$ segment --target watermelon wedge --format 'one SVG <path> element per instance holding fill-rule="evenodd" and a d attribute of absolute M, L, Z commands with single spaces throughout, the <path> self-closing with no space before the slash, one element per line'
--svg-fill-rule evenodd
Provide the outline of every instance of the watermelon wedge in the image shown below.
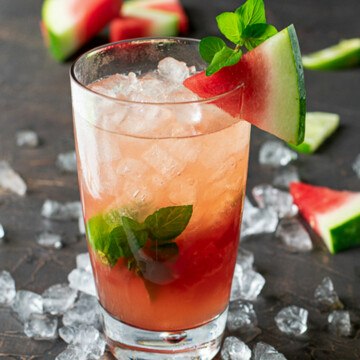
<path fill-rule="evenodd" d="M 42 7 L 42 16 L 41 29 L 45 42 L 53 56 L 60 61 L 64 61 L 73 54 L 90 39 L 100 31 L 114 18 L 118 16 L 122 5 L 122 0 L 89 0 L 85 1 L 79 0 L 45 0 Z"/>
<path fill-rule="evenodd" d="M 222 94 L 235 88 L 242 83 L 246 84 L 242 101 L 241 114 L 242 118 L 256 126 L 282 139 L 295 145 L 299 144 L 304 140 L 306 104 L 304 80 L 302 62 L 299 46 L 294 26 L 291 25 L 267 40 L 257 47 L 244 55 L 238 63 L 232 66 L 225 67 L 208 77 L 202 72 L 190 77 L 184 81 L 184 85 L 202 98 L 208 98 Z M 228 106 L 231 110 L 232 103 L 222 107 L 229 113 Z"/>
<path fill-rule="evenodd" d="M 158 10 L 173 14 L 177 16 L 179 20 L 179 32 L 182 34 L 186 34 L 189 30 L 189 23 L 188 18 L 184 9 L 180 1 L 176 0 L 134 0 L 125 4 L 125 15 L 129 7 L 136 8 L 149 9 Z"/>
<path fill-rule="evenodd" d="M 299 182 L 290 184 L 290 192 L 293 197 L 294 202 L 303 216 L 315 230 L 323 239 L 330 252 L 334 254 L 338 252 L 360 244 L 360 192 L 340 191 L 334 190 L 324 187 L 315 186 Z"/>
<path fill-rule="evenodd" d="M 111 21 L 110 26 L 110 42 L 114 42 L 128 39 L 145 37 L 150 36 L 152 25 L 152 21 L 148 19 L 139 18 L 135 17 L 120 17 Z"/>

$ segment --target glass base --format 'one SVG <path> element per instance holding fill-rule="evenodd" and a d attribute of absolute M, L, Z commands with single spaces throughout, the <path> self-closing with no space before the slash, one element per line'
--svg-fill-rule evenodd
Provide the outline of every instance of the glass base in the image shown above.
<path fill-rule="evenodd" d="M 156 331 L 152 331 L 136 328 L 123 323 L 109 314 L 101 307 L 103 320 L 104 331 L 111 351 L 117 359 L 128 360 L 209 360 L 214 358 L 220 348 L 222 337 L 226 324 L 228 308 L 222 313 L 210 322 L 199 327 L 177 332 Z"/>

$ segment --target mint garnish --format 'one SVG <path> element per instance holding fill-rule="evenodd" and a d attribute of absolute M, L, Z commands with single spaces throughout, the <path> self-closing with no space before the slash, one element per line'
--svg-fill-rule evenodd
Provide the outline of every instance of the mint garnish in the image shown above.
<path fill-rule="evenodd" d="M 234 65 L 239 61 L 242 55 L 241 47 L 244 46 L 249 50 L 251 50 L 278 32 L 274 26 L 266 24 L 265 11 L 263 0 L 248 0 L 234 12 L 226 12 L 221 14 L 216 18 L 220 31 L 227 39 L 236 44 L 235 49 L 228 47 L 223 40 L 217 37 L 207 37 L 201 40 L 199 47 L 199 51 L 202 58 L 210 64 L 206 70 L 206 75 L 209 76 L 221 69 L 222 67 Z"/>

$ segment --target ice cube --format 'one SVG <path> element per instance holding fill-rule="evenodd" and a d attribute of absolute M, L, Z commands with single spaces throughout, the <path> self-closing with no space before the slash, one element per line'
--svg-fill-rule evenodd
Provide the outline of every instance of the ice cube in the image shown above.
<path fill-rule="evenodd" d="M 82 269 L 74 269 L 68 274 L 68 279 L 70 286 L 74 289 L 81 291 L 90 295 L 97 296 L 97 295 L 93 273 Z"/>
<path fill-rule="evenodd" d="M 346 337 L 351 335 L 352 329 L 349 312 L 344 310 L 334 310 L 329 314 L 328 319 L 329 326 L 332 331 L 337 334 L 337 335 Z"/>
<path fill-rule="evenodd" d="M 354 171 L 360 180 L 360 152 L 355 159 L 354 164 L 353 162 L 352 167 Z"/>
<path fill-rule="evenodd" d="M 53 315 L 63 314 L 66 311 L 73 305 L 77 297 L 77 291 L 66 284 L 55 284 L 44 291 L 43 295 L 42 293 L 43 301 L 44 311 L 48 312 Z"/>
<path fill-rule="evenodd" d="M 30 315 L 29 319 L 25 322 L 24 329 L 25 334 L 29 337 L 37 339 L 49 340 L 58 338 L 57 331 L 58 319 L 55 317 L 44 314 L 37 314 L 35 313 Z"/>
<path fill-rule="evenodd" d="M 34 313 L 43 314 L 43 300 L 41 296 L 33 292 L 24 290 L 19 290 L 16 294 L 15 298 L 13 302 L 12 307 L 19 319 L 23 322 L 27 321 L 31 317 L 29 316 Z"/>
<path fill-rule="evenodd" d="M 23 131 L 18 131 L 16 134 L 16 142 L 17 146 L 22 147 L 31 147 L 33 148 L 38 146 L 39 144 L 39 139 L 37 133 L 33 131 L 29 130 L 21 130 Z"/>
<path fill-rule="evenodd" d="M 272 233 L 275 231 L 279 221 L 277 213 L 272 209 L 262 209 L 254 207 L 246 197 L 245 199 L 242 219 L 241 232 L 241 238 L 251 235 L 259 234 L 264 233 Z"/>
<path fill-rule="evenodd" d="M 61 170 L 65 172 L 76 172 L 77 170 L 77 165 L 76 152 L 74 151 L 68 151 L 70 152 L 62 153 L 58 154 L 56 162 L 56 166 Z"/>
<path fill-rule="evenodd" d="M 87 360 L 87 355 L 80 346 L 76 345 L 69 345 L 69 346 L 54 359 L 57 360 Z"/>
<path fill-rule="evenodd" d="M 272 187 L 271 185 L 260 185 L 253 188 L 252 191 L 253 196 L 257 204 L 261 208 L 269 208 L 274 210 L 278 214 L 279 218 L 290 217 L 295 216 L 298 212 L 297 206 L 293 203 L 293 199 L 291 195 L 287 192 L 282 191 Z"/>
<path fill-rule="evenodd" d="M 241 265 L 237 264 L 235 266 L 232 282 L 230 298 L 230 301 L 234 301 L 240 299 L 241 297 L 241 293 L 242 281 L 243 271 Z"/>
<path fill-rule="evenodd" d="M 290 183 L 293 182 L 299 182 L 300 178 L 297 170 L 295 166 L 289 165 L 288 165 L 277 169 L 277 172 L 273 180 L 273 185 L 278 187 L 280 188 L 289 189 Z"/>
<path fill-rule="evenodd" d="M 317 287 L 315 290 L 314 295 L 315 298 L 319 307 L 322 311 L 326 311 L 343 309 L 343 305 L 340 300 L 334 288 L 333 282 L 329 277 L 325 277 Z"/>
<path fill-rule="evenodd" d="M 78 269 L 82 269 L 88 272 L 92 272 L 92 270 L 90 258 L 89 253 L 81 253 L 76 256 L 76 266 Z"/>
<path fill-rule="evenodd" d="M 275 234 L 284 244 L 294 251 L 308 251 L 313 248 L 311 239 L 308 233 L 301 223 L 295 218 L 288 219 L 282 219 L 279 224 Z"/>
<path fill-rule="evenodd" d="M 227 327 L 229 331 L 233 331 L 246 332 L 250 328 L 257 326 L 257 319 L 255 311 L 252 304 L 248 302 L 237 301 L 230 304 L 227 321 Z"/>
<path fill-rule="evenodd" d="M 47 232 L 44 232 L 40 234 L 37 240 L 37 243 L 42 246 L 47 247 L 52 247 L 56 249 L 59 249 L 63 247 L 63 244 L 61 240 L 61 235 Z"/>
<path fill-rule="evenodd" d="M 255 346 L 253 350 L 253 360 L 286 360 L 285 356 L 281 353 L 280 353 L 273 347 L 263 342 L 258 342 Z"/>
<path fill-rule="evenodd" d="M 0 272 L 0 304 L 10 304 L 14 298 L 16 293 L 15 282 L 13 278 L 9 272 L 5 270 L 4 270 Z"/>
<path fill-rule="evenodd" d="M 243 272 L 241 288 L 241 299 L 246 300 L 252 301 L 256 299 L 262 290 L 265 284 L 265 280 L 263 276 L 259 273 L 255 271 L 252 269 L 248 269 Z"/>
<path fill-rule="evenodd" d="M 92 325 L 98 328 L 99 324 L 100 312 L 98 302 L 96 297 L 86 294 L 82 294 L 79 299 L 72 308 L 66 311 L 63 317 L 63 324 L 66 326 L 78 326 L 82 324 Z"/>
<path fill-rule="evenodd" d="M 2 224 L 0 224 L 0 245 L 2 241 L 5 237 L 5 230 Z"/>
<path fill-rule="evenodd" d="M 47 199 L 44 203 L 41 210 L 41 215 L 46 218 L 63 221 L 72 220 L 77 220 L 82 214 L 82 210 L 80 201 L 61 203 L 53 200 Z"/>
<path fill-rule="evenodd" d="M 261 146 L 259 154 L 259 163 L 262 165 L 267 165 L 275 167 L 282 166 L 286 165 L 292 161 L 297 159 L 298 155 L 295 151 L 289 149 L 286 145 L 281 142 L 277 141 L 267 141 Z"/>
<path fill-rule="evenodd" d="M 280 331 L 288 334 L 297 335 L 303 334 L 307 330 L 307 326 L 308 310 L 295 306 L 290 306 L 285 308 L 284 308 L 276 315 L 275 320 L 276 324 Z"/>
<path fill-rule="evenodd" d="M 86 230 L 84 221 L 83 216 L 80 216 L 78 219 L 78 226 L 79 232 L 81 235 L 85 235 L 86 234 Z"/>
<path fill-rule="evenodd" d="M 22 196 L 26 194 L 27 188 L 26 184 L 19 174 L 16 173 L 10 166 L 8 162 L 4 161 L 0 161 L 0 187 L 4 189 L 4 190 L 8 190 Z"/>
<path fill-rule="evenodd" d="M 239 247 L 238 250 L 237 258 L 236 263 L 240 265 L 241 266 L 243 270 L 249 269 L 253 267 L 254 259 L 254 254 L 251 252 L 247 250 L 242 247 Z"/>
<path fill-rule="evenodd" d="M 221 356 L 223 360 L 250 360 L 251 356 L 251 350 L 246 344 L 236 337 L 232 336 L 228 336 L 230 337 L 225 338 L 221 351 Z"/>
<path fill-rule="evenodd" d="M 182 83 L 188 76 L 189 78 L 189 69 L 185 63 L 181 61 L 179 61 L 171 57 L 167 57 L 163 59 L 158 63 L 158 70 L 160 75 L 166 79 L 175 82 Z"/>

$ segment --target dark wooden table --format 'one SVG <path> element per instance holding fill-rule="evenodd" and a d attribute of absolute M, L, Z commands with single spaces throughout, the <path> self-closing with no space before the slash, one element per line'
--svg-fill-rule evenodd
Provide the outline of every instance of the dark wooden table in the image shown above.
<path fill-rule="evenodd" d="M 28 194 L 24 197 L 0 193 L 0 221 L 7 230 L 7 241 L 0 246 L 0 270 L 6 269 L 15 277 L 17 289 L 26 289 L 41 293 L 52 284 L 66 281 L 68 272 L 75 266 L 75 255 L 86 250 L 85 239 L 78 237 L 77 222 L 50 223 L 41 218 L 40 211 L 43 201 L 48 198 L 61 201 L 78 200 L 79 196 L 76 174 L 62 174 L 55 166 L 56 154 L 74 149 L 72 125 L 69 79 L 68 75 L 70 62 L 59 64 L 44 50 L 39 28 L 41 0 L 0 0 L 0 160 L 6 160 L 27 180 Z M 250 348 L 258 341 L 264 341 L 274 346 L 289 359 L 360 359 L 360 247 L 334 256 L 329 254 L 319 239 L 312 232 L 315 250 L 306 254 L 291 254 L 271 235 L 263 235 L 251 238 L 243 243 L 244 247 L 254 252 L 257 270 L 263 274 L 267 282 L 259 299 L 255 303 L 261 334 L 249 342 Z M 360 69 L 334 72 L 305 72 L 309 110 L 335 112 L 341 114 L 341 128 L 314 156 L 301 156 L 296 163 L 302 179 L 313 184 L 360 192 L 360 181 L 350 167 L 360 149 Z M 292 23 L 296 26 L 303 54 L 332 44 L 341 39 L 359 36 L 360 1 L 356 0 L 339 1 L 335 0 L 271 0 L 266 3 L 268 21 L 280 29 Z M 53 359 L 66 347 L 62 341 L 34 341 L 24 336 L 22 326 L 12 315 L 8 307 L 0 307 L 0 359 Z M 319 313 L 313 298 L 314 289 L 324 276 L 331 276 L 340 297 L 351 314 L 355 333 L 349 338 L 340 338 L 330 333 L 327 328 L 326 315 Z M 204 1 L 184 0 L 184 4 L 189 15 L 192 28 L 190 36 L 218 35 L 215 16 L 224 11 L 232 11 L 242 3 L 228 0 L 217 1 Z M 309 330 L 300 338 L 293 338 L 278 332 L 273 319 L 282 307 L 292 304 L 309 308 Z M 248 186 L 248 193 L 254 185 L 272 181 L 273 170 L 259 166 L 257 158 L 260 144 L 273 136 L 253 129 Z M 37 235 L 45 229 L 62 232 L 66 245 L 61 251 L 40 248 L 35 241 Z M 22 129 L 33 129 L 40 135 L 42 142 L 40 147 L 33 149 L 17 148 L 14 137 L 16 132 Z M 97 37 L 88 47 L 98 45 L 104 39 Z"/>

